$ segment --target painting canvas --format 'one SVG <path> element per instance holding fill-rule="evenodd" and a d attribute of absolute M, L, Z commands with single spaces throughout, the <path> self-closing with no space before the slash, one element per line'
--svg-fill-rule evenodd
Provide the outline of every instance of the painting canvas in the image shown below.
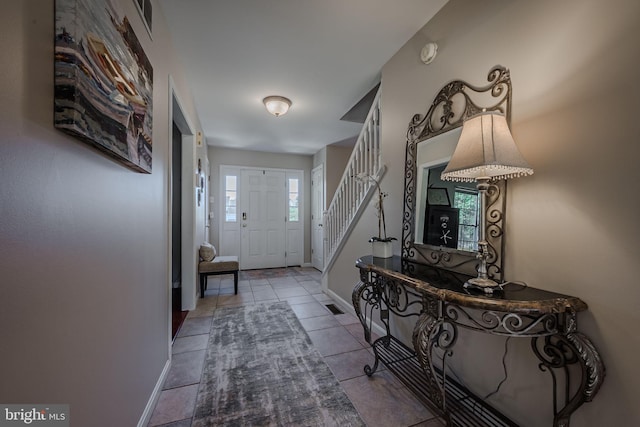
<path fill-rule="evenodd" d="M 457 248 L 458 243 L 459 209 L 446 206 L 428 206 L 424 231 L 423 240 L 426 244 L 451 248 Z"/>
<path fill-rule="evenodd" d="M 55 57 L 55 126 L 87 142 L 131 168 L 139 172 L 152 173 L 152 104 L 153 70 L 127 18 L 123 13 L 117 0 L 56 0 Z"/>

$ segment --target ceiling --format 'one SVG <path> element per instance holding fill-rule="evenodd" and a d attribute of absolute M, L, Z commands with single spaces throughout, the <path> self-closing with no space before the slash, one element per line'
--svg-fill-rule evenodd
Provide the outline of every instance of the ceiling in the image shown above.
<path fill-rule="evenodd" d="M 382 67 L 448 0 L 159 0 L 192 93 L 207 143 L 212 146 L 280 153 L 314 154 L 326 145 L 353 140 L 360 132 L 361 124 L 339 120 L 379 82 Z M 279 95 L 292 99 L 292 106 L 287 114 L 277 118 L 267 113 L 261 100 L 268 95 Z"/>

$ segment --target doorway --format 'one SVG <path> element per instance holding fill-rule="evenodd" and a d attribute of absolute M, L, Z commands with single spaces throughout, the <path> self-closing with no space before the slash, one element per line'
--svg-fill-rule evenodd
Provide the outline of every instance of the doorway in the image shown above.
<path fill-rule="evenodd" d="M 273 169 L 220 165 L 220 191 L 222 202 L 220 206 L 220 229 L 219 250 L 222 255 L 238 255 L 240 259 L 241 270 L 285 267 L 302 265 L 304 260 L 304 229 L 305 225 L 304 212 L 304 174 L 303 170 Z"/>
<path fill-rule="evenodd" d="M 167 127 L 169 143 L 166 167 L 167 203 L 167 215 L 166 231 L 167 235 L 166 262 L 167 317 L 168 349 L 170 354 L 174 335 L 173 312 L 183 312 L 195 309 L 196 303 L 197 250 L 196 245 L 196 200 L 195 195 L 196 141 L 194 128 L 185 113 L 175 89 L 173 79 L 169 75 L 169 110 Z M 180 225 L 179 231 L 173 229 L 175 223 Z M 178 259 L 180 259 L 179 271 L 178 275 Z M 179 161 L 173 157 L 181 157 Z M 179 276 L 179 285 L 176 284 Z"/>
<path fill-rule="evenodd" d="M 172 132 L 172 140 L 171 197 L 171 298 L 171 317 L 172 329 L 171 338 L 174 339 L 188 312 L 182 310 L 182 272 L 181 268 L 182 260 L 182 249 L 181 244 L 182 226 L 182 134 L 177 125 L 173 121 Z"/>

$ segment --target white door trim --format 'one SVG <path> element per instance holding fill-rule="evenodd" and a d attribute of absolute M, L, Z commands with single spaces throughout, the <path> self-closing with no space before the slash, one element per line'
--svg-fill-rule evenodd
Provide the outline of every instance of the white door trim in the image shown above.
<path fill-rule="evenodd" d="M 325 206 L 325 188 L 324 165 L 321 164 L 312 169 L 311 174 L 311 262 L 314 268 L 323 271 L 324 267 L 324 229 L 323 225 Z M 315 191 L 319 189 L 321 192 L 320 200 L 317 199 Z M 316 174 L 320 175 L 321 179 L 314 179 Z"/>

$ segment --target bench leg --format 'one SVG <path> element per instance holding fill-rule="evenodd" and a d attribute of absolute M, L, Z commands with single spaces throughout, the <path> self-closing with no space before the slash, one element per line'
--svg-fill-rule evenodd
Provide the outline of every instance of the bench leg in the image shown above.
<path fill-rule="evenodd" d="M 234 291 L 237 296 L 238 290 L 238 270 L 237 270 L 233 272 L 234 276 Z"/>
<path fill-rule="evenodd" d="M 208 285 L 207 281 L 210 274 L 216 275 L 221 274 L 227 274 L 233 273 L 234 277 L 234 292 L 237 296 L 238 292 L 238 270 L 232 271 L 234 272 L 228 271 L 208 273 L 199 273 L 200 283 L 200 297 L 204 299 L 205 290 L 207 289 Z"/>

